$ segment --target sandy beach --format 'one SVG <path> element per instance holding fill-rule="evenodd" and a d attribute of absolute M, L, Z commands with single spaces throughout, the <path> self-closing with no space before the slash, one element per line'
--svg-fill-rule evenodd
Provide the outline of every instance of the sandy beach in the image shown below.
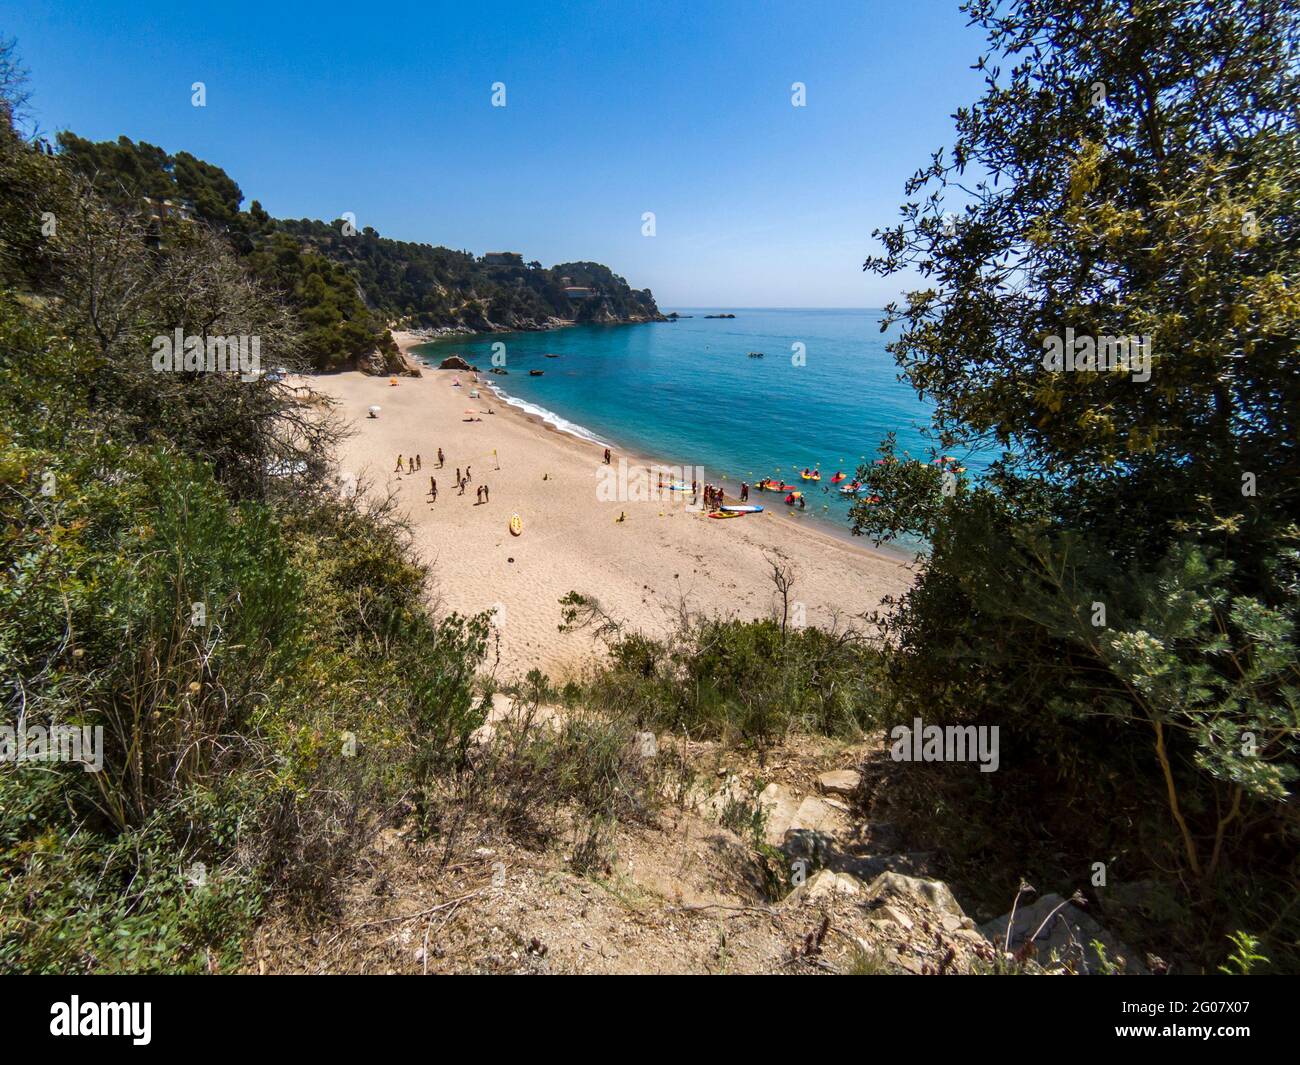
<path fill-rule="evenodd" d="M 680 609 L 746 619 L 771 616 L 776 602 L 769 559 L 781 555 L 795 570 L 793 598 L 809 625 L 854 624 L 853 616 L 877 607 L 882 596 L 900 593 L 911 580 L 906 564 L 816 529 L 808 519 L 791 517 L 778 494 L 751 493 L 750 502 L 765 505 L 766 512 L 723 521 L 687 508 L 690 493 L 664 493 L 654 500 L 608 498 L 623 459 L 634 481 L 655 459 L 615 452 L 612 467 L 603 467 L 603 448 L 557 430 L 500 400 L 488 390 L 489 375 L 425 369 L 421 378 L 372 377 L 357 372 L 313 377 L 310 386 L 338 402 L 335 411 L 353 430 L 340 449 L 339 467 L 380 492 L 393 488 L 413 529 L 416 545 L 433 568 L 431 594 L 442 610 L 494 612 L 500 639 L 500 676 L 515 678 L 536 665 L 557 681 L 580 673 L 599 647 L 588 632 L 560 634 L 560 598 L 572 590 L 594 597 L 609 614 L 633 628 L 659 637 L 671 631 Z M 462 496 L 455 486 L 457 466 L 473 478 Z M 404 352 L 424 339 L 400 333 L 395 335 Z M 407 474 L 406 457 L 419 453 L 423 468 Z M 490 502 L 478 503 L 475 489 L 489 485 Z M 518 513 L 523 534 L 511 535 L 509 521 Z M 437 502 L 429 496 L 431 476 L 438 481 Z M 440 469 L 435 458 L 440 446 L 447 459 Z M 371 404 L 382 408 L 376 418 L 366 417 Z M 403 455 L 403 473 L 395 470 L 397 454 Z M 652 474 L 642 483 L 656 487 Z"/>

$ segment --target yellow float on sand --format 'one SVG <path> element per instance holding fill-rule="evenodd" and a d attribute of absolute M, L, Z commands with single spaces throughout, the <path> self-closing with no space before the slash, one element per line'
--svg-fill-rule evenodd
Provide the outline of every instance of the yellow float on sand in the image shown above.
<path fill-rule="evenodd" d="M 513 514 L 509 521 L 509 530 L 512 536 L 519 536 L 522 532 L 522 520 L 518 514 Z"/>

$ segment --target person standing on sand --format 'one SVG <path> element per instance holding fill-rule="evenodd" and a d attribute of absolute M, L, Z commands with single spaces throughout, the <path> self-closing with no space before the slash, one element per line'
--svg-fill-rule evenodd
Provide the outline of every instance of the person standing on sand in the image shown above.
<path fill-rule="evenodd" d="M 483 500 L 485 504 L 490 502 L 489 493 L 489 488 L 487 484 L 482 485 L 483 493 Z"/>
<path fill-rule="evenodd" d="M 611 452 L 609 448 L 604 448 L 604 464 L 609 465 L 611 462 Z"/>
<path fill-rule="evenodd" d="M 429 493 L 432 498 L 432 501 L 436 502 L 437 494 L 437 484 L 436 479 L 431 476 L 430 481 L 431 488 Z"/>
<path fill-rule="evenodd" d="M 422 460 L 421 455 L 417 453 L 415 458 L 416 464 L 416 469 L 421 471 L 422 467 Z"/>
<path fill-rule="evenodd" d="M 458 466 L 456 469 L 456 480 L 458 484 L 462 481 L 460 469 Z"/>
<path fill-rule="evenodd" d="M 743 503 L 748 501 L 749 489 L 748 483 L 742 482 L 740 490 L 740 501 Z"/>
<path fill-rule="evenodd" d="M 465 487 L 467 483 L 466 479 L 459 480 L 459 488 L 458 495 L 463 496 L 465 491 Z"/>
<path fill-rule="evenodd" d="M 437 459 L 439 468 L 443 467 L 445 463 L 445 459 L 443 451 L 440 446 L 437 451 Z"/>
<path fill-rule="evenodd" d="M 402 455 L 399 453 L 397 457 L 397 463 L 394 472 L 401 472 L 403 466 Z"/>
<path fill-rule="evenodd" d="M 467 465 L 465 472 L 465 480 L 468 481 L 472 480 L 471 472 L 471 468 Z"/>
<path fill-rule="evenodd" d="M 413 456 L 408 459 L 409 467 L 408 472 L 413 474 L 415 471 L 415 460 Z"/>
<path fill-rule="evenodd" d="M 481 504 L 483 500 L 482 499 L 482 486 L 479 486 L 476 490 L 476 505 Z"/>

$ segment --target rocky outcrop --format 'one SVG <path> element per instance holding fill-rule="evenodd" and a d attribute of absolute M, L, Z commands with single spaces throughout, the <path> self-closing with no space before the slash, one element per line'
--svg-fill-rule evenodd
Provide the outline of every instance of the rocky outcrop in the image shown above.
<path fill-rule="evenodd" d="M 937 880 L 928 880 L 892 872 L 884 872 L 873 881 L 867 893 L 867 902 L 879 905 L 904 900 L 965 922 L 965 927 L 974 928 L 974 922 L 970 921 L 946 884 Z"/>
<path fill-rule="evenodd" d="M 862 885 L 855 877 L 824 869 L 817 872 L 788 896 L 785 901 L 787 905 L 799 905 L 821 902 L 839 896 L 850 898 L 862 896 Z"/>
<path fill-rule="evenodd" d="M 696 812 L 725 823 L 738 809 L 748 824 L 746 807 L 757 806 L 763 846 L 794 887 L 778 907 L 782 914 L 808 907 L 833 918 L 832 924 L 840 933 L 857 937 L 867 971 L 922 974 L 956 972 L 1093 973 L 1104 972 L 1147 973 L 1143 960 L 1079 907 L 1055 894 L 1017 908 L 1009 944 L 1004 944 L 1010 915 L 977 926 L 945 882 L 933 877 L 929 853 L 900 850 L 901 837 L 891 825 L 862 820 L 845 800 L 861 795 L 862 777 L 854 768 L 810 774 L 805 780 L 821 794 L 805 794 L 792 784 L 772 782 L 756 794 L 742 777 L 728 770 L 716 790 L 703 790 L 689 803 Z"/>
<path fill-rule="evenodd" d="M 822 868 L 789 894 L 779 908 L 783 914 L 797 909 L 819 912 L 841 937 L 853 937 L 860 957 L 856 971 L 921 975 L 989 971 L 995 959 L 995 949 L 979 931 L 942 882 L 885 873 L 868 882 L 844 872 Z"/>
<path fill-rule="evenodd" d="M 421 377 L 422 373 L 419 367 L 402 353 L 390 333 L 386 333 L 384 339 L 375 350 L 357 360 L 356 368 L 366 374 L 376 376 L 392 376 Z"/>
<path fill-rule="evenodd" d="M 1031 905 L 1016 907 L 1013 920 L 1010 913 L 983 924 L 981 930 L 985 936 L 1018 957 L 1031 957 L 1049 971 L 1095 974 L 1109 972 L 1108 964 L 1127 974 L 1148 974 L 1148 968 L 1135 953 L 1109 933 L 1082 909 L 1054 894 L 1048 894 Z"/>
<path fill-rule="evenodd" d="M 818 784 L 821 791 L 826 794 L 847 798 L 852 796 L 856 791 L 861 781 L 861 775 L 855 770 L 839 770 L 821 774 L 818 778 Z"/>
<path fill-rule="evenodd" d="M 835 838 L 847 832 L 848 821 L 846 812 L 815 796 L 798 796 L 781 784 L 772 783 L 760 795 L 758 801 L 765 814 L 765 833 L 768 844 L 785 848 L 793 833 L 799 850 L 816 849 L 823 844 L 830 845 Z"/>
<path fill-rule="evenodd" d="M 925 876 L 929 855 L 923 853 L 847 854 L 835 823 L 805 798 L 789 813 L 790 797 L 777 795 L 771 809 L 779 817 L 790 816 L 780 847 L 790 862 L 805 862 L 817 871 L 786 900 L 791 904 L 843 902 L 850 899 L 897 940 L 894 963 L 908 972 L 939 972 L 964 955 L 969 963 L 1034 973 L 1149 973 L 1141 958 L 1080 908 L 1054 894 L 1017 909 L 1013 923 L 1009 914 L 979 926 L 966 914 L 946 882 Z M 951 955 L 944 952 L 938 968 L 932 955 L 935 942 L 946 943 Z M 1003 945 L 1010 921 L 1011 943 Z"/>
<path fill-rule="evenodd" d="M 469 364 L 461 355 L 453 355 L 444 359 L 439 365 L 439 369 L 446 369 L 466 371 L 473 371 L 475 368 Z"/>

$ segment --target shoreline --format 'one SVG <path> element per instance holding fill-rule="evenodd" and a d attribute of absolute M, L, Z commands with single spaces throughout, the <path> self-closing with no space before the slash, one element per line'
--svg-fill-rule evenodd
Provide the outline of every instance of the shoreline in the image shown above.
<path fill-rule="evenodd" d="M 778 602 L 772 578 L 773 559 L 792 568 L 799 622 L 825 628 L 867 630 L 864 616 L 913 583 L 909 563 L 771 512 L 729 520 L 715 520 L 678 502 L 604 490 L 612 483 L 600 447 L 562 431 L 482 390 L 478 401 L 468 398 L 477 383 L 464 371 L 423 370 L 420 378 L 373 377 L 354 371 L 302 379 L 329 400 L 352 434 L 339 446 L 338 473 L 394 496 L 416 553 L 430 565 L 429 596 L 437 611 L 472 615 L 487 611 L 496 621 L 494 639 L 499 675 L 514 677 L 538 667 L 558 682 L 582 676 L 605 650 L 591 632 L 560 632 L 560 600 L 572 591 L 589 596 L 632 631 L 657 639 L 671 638 L 683 613 L 748 620 L 771 617 Z M 394 456 L 421 453 L 420 470 L 395 469 Z M 633 470 L 658 465 L 635 453 L 619 452 Z M 473 467 L 465 493 L 455 488 L 456 471 Z M 514 514 L 523 521 L 520 535 L 509 529 Z M 485 483 L 491 491 L 486 501 L 475 494 Z M 444 468 L 435 463 L 439 447 L 446 453 Z M 436 500 L 430 496 L 430 479 L 439 482 Z M 366 417 L 369 406 L 380 407 L 377 418 Z"/>
<path fill-rule="evenodd" d="M 639 451 L 612 440 L 603 440 L 591 430 L 568 419 L 559 413 L 505 392 L 486 372 L 481 372 L 478 384 L 489 391 L 515 415 L 550 432 L 601 450 L 607 447 L 632 464 L 651 467 L 659 464 Z M 909 566 L 915 562 L 917 552 L 887 545 L 876 546 L 853 534 L 849 529 L 820 517 L 813 511 L 799 512 L 793 508 L 785 509 L 780 494 L 757 491 L 751 486 L 750 504 L 761 504 L 774 515 L 782 514 L 808 534 L 826 539 L 845 547 Z M 403 357 L 425 373 L 451 372 L 426 365 L 410 353 L 412 349 L 436 342 L 409 331 L 391 331 Z M 739 499 L 739 483 L 721 479 L 716 482 L 725 489 L 729 501 L 734 502 Z M 578 429 L 581 433 L 567 430 L 548 420 L 548 415 Z M 458 335 L 469 336 L 487 336 L 496 334 L 471 332 Z M 526 404 L 534 410 L 523 409 L 519 404 Z M 619 324 L 645 324 L 632 322 Z"/>

